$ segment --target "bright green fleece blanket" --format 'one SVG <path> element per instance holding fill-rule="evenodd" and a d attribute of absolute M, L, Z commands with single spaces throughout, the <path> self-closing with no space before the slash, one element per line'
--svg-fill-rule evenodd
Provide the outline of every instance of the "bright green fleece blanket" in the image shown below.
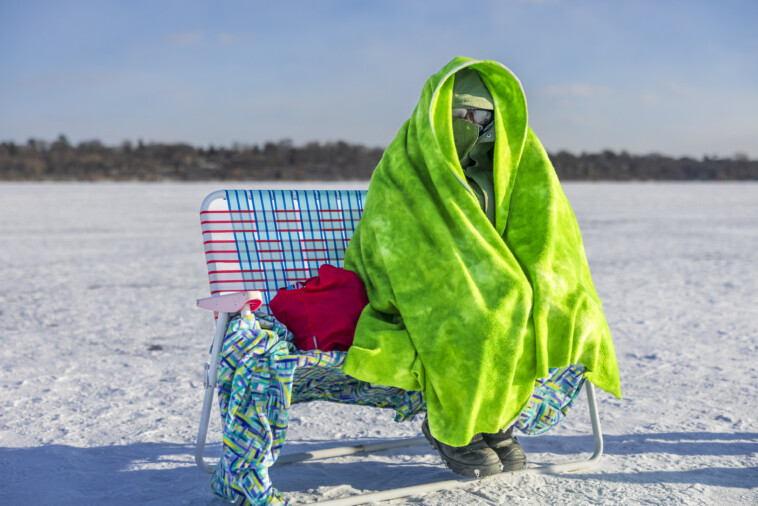
<path fill-rule="evenodd" d="M 439 441 L 456 446 L 466 445 L 477 432 L 495 432 L 513 422 L 531 396 L 535 378 L 548 376 L 548 368 L 584 364 L 589 381 L 620 398 L 618 367 L 610 334 L 588 267 L 578 225 L 544 149 L 527 124 L 526 101 L 519 80 L 500 63 L 459 57 L 453 60 L 427 81 L 415 110 L 385 152 L 371 179 L 363 215 L 346 253 L 345 266 L 362 277 L 371 303 L 363 310 L 343 370 L 358 379 L 408 390 L 422 390 L 426 401 L 431 432 Z M 467 184 L 454 144 L 451 122 L 451 101 L 455 72 L 466 66 L 478 71 L 494 99 L 496 138 L 493 155 L 496 222 L 493 227 Z"/>

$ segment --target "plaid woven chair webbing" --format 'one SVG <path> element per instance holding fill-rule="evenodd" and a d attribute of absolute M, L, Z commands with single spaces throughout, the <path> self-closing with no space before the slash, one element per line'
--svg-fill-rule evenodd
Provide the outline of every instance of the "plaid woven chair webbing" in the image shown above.
<path fill-rule="evenodd" d="M 342 191 L 294 190 L 228 190 L 226 194 L 226 207 L 201 211 L 201 222 L 212 295 L 248 290 L 259 290 L 264 294 L 264 311 L 278 289 L 315 276 L 321 264 L 328 263 L 337 267 L 343 267 L 345 249 L 362 214 L 366 192 L 350 190 Z"/>

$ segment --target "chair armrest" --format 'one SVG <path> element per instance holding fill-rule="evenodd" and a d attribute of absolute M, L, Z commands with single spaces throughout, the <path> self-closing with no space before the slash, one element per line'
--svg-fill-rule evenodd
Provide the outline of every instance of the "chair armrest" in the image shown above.
<path fill-rule="evenodd" d="M 212 310 L 217 313 L 219 312 L 228 313 L 241 312 L 244 316 L 257 309 L 263 304 L 263 298 L 260 291 L 244 291 L 218 296 L 213 296 L 197 300 L 197 306 L 204 309 Z"/>

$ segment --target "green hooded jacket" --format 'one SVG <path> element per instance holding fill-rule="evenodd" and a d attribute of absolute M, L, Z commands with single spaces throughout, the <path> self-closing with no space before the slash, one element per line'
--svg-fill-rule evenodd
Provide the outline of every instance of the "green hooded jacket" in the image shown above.
<path fill-rule="evenodd" d="M 544 149 L 527 124 L 526 101 L 519 80 L 499 62 L 455 58 L 427 81 L 414 112 L 385 152 L 371 179 L 364 213 L 346 252 L 345 267 L 357 273 L 365 284 L 370 302 L 362 312 L 343 369 L 347 374 L 366 381 L 411 390 L 422 390 L 426 402 L 431 432 L 438 440 L 453 446 L 465 446 L 476 433 L 496 431 L 512 423 L 528 401 L 536 378 L 547 377 L 549 368 L 581 363 L 590 382 L 620 397 L 618 369 L 610 332 L 590 275 L 578 225 Z M 494 104 L 493 190 L 494 226 L 483 211 L 475 194 L 469 186 L 454 143 L 451 110 L 455 73 L 465 68 L 475 69 L 491 94 Z"/>

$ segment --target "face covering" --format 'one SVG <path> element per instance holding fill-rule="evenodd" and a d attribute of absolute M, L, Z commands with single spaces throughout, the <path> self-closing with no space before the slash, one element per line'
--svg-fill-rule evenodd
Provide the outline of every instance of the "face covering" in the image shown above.
<path fill-rule="evenodd" d="M 465 173 L 468 185 L 476 195 L 482 209 L 493 224 L 495 220 L 495 210 L 492 204 L 494 193 L 494 187 L 490 152 L 494 144 L 494 129 L 491 124 L 483 129 L 478 125 L 464 119 L 452 118 L 453 138 L 458 158 Z M 490 110 L 494 110 L 494 105 L 491 94 L 475 70 L 469 69 L 463 69 L 455 74 L 452 101 L 452 108 L 474 108 Z"/>
<path fill-rule="evenodd" d="M 469 69 L 463 69 L 455 74 L 452 101 L 452 108 L 474 108 L 494 110 L 494 103 L 490 93 L 475 70 Z M 464 119 L 453 118 L 452 122 L 455 145 L 459 160 L 463 161 L 465 157 L 476 143 L 482 129 L 477 125 Z"/>
<path fill-rule="evenodd" d="M 452 122 L 453 133 L 456 150 L 459 160 L 463 161 L 466 156 L 476 143 L 479 137 L 480 129 L 477 125 L 464 119 L 453 119 Z"/>

